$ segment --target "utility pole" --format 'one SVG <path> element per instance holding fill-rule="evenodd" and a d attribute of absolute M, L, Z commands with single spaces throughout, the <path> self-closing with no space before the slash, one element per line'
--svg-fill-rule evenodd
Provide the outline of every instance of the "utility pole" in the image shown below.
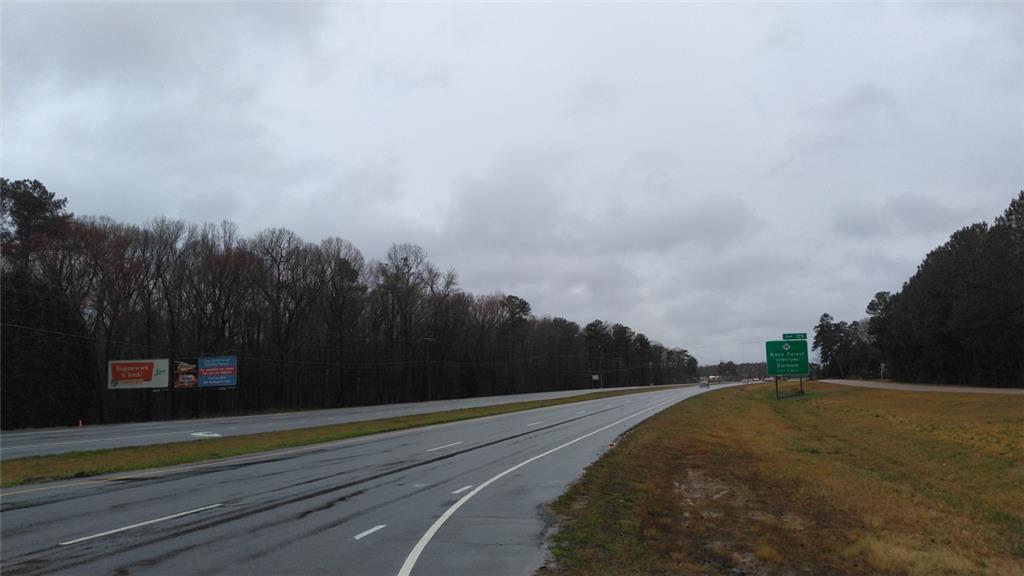
<path fill-rule="evenodd" d="M 432 400 L 432 387 L 430 363 L 429 352 L 429 344 L 435 340 L 433 338 L 425 337 L 420 339 L 425 343 L 426 351 L 426 369 L 427 391 L 428 401 Z"/>

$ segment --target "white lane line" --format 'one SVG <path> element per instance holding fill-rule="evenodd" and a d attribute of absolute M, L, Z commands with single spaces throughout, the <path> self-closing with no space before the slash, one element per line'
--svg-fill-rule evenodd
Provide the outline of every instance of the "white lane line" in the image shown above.
<path fill-rule="evenodd" d="M 472 488 L 474 486 L 470 485 L 468 485 L 453 491 L 452 494 L 459 494 L 463 492 Z"/>
<path fill-rule="evenodd" d="M 218 503 L 212 505 L 174 514 L 151 520 L 119 528 L 88 536 L 64 542 L 59 543 L 60 546 L 70 545 L 97 538 L 156 523 L 184 516 L 219 507 L 223 504 Z"/>
<path fill-rule="evenodd" d="M 585 414 L 587 412 L 586 410 L 582 410 L 575 413 L 577 415 Z"/>
<path fill-rule="evenodd" d="M 217 433 L 211 432 L 194 432 L 190 435 L 194 437 L 209 438 L 218 438 L 222 436 Z"/>
<path fill-rule="evenodd" d="M 463 441 L 458 441 L 460 442 L 456 442 L 442 446 L 437 447 L 433 448 L 427 450 L 427 452 L 431 452 L 463 444 Z"/>
<path fill-rule="evenodd" d="M 527 427 L 531 427 L 542 424 L 545 422 L 543 421 L 536 421 L 538 422 L 534 422 L 527 425 Z"/>
<path fill-rule="evenodd" d="M 507 469 L 492 477 L 461 498 L 441 515 L 428 529 L 416 544 L 407 557 L 397 576 L 410 576 L 418 559 L 429 542 L 437 532 L 454 513 L 474 496 L 488 486 L 507 475 L 530 463 L 617 425 L 643 413 L 686 397 L 682 395 L 653 405 L 549 450 L 526 460 Z"/>
<path fill-rule="evenodd" d="M 365 537 L 386 527 L 386 525 L 378 525 L 358 534 L 353 537 L 354 540 L 359 540 Z"/>
<path fill-rule="evenodd" d="M 603 407 L 605 408 L 609 408 L 613 406 L 611 404 L 607 404 Z"/>

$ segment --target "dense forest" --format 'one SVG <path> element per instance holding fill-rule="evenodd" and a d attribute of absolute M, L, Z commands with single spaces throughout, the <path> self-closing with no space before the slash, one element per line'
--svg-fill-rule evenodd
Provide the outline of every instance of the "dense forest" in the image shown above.
<path fill-rule="evenodd" d="M 1007 387 L 1024 387 L 1024 194 L 1022 190 L 991 226 L 984 222 L 967 226 L 953 233 L 947 242 L 931 251 L 898 293 L 878 292 L 867 306 L 865 318 L 851 322 L 837 321 L 829 314 L 823 314 L 814 330 L 813 348 L 819 351 L 826 376 L 879 378 L 883 371 L 885 377 L 903 381 Z"/>
<path fill-rule="evenodd" d="M 696 380 L 697 360 L 684 349 L 666 347 L 621 324 L 595 320 L 584 326 L 560 317 L 535 317 L 527 300 L 504 294 L 475 295 L 460 289 L 455 271 L 439 271 L 417 244 L 395 244 L 381 261 L 368 261 L 352 243 L 333 237 L 312 245 L 286 229 L 269 229 L 243 239 L 233 223 L 195 224 L 161 217 L 141 227 L 102 218 L 79 218 L 67 212 L 67 203 L 36 180 L 2 181 L 2 328 L 0 332 L 3 428 L 174 418 L 298 408 L 321 408 L 540 391 L 686 382 Z M 237 355 L 239 385 L 233 389 L 148 390 L 107 390 L 107 362 L 118 359 L 199 357 L 211 355 Z"/>

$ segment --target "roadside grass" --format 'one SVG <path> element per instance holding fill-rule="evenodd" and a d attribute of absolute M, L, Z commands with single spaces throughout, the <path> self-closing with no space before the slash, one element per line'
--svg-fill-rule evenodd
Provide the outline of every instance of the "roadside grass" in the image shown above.
<path fill-rule="evenodd" d="M 552 563 L 540 573 L 562 575 L 667 574 L 1024 574 L 1024 397 L 969 394 L 900 392 L 809 382 L 806 395 L 775 400 L 773 385 L 753 385 L 717 390 L 680 403 L 637 426 L 551 506 L 561 521 L 551 540 Z"/>
<path fill-rule="evenodd" d="M 563 398 L 519 402 L 492 406 L 445 411 L 316 427 L 292 430 L 170 443 L 19 458 L 0 462 L 0 487 L 6 488 L 23 484 L 84 477 L 176 465 L 334 441 L 362 436 L 578 402 L 667 389 L 672 387 L 660 387 L 587 393 Z"/>

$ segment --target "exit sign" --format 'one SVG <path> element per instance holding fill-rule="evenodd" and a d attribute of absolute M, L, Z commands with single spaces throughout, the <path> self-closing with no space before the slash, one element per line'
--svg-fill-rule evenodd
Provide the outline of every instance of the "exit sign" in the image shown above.
<path fill-rule="evenodd" d="M 769 376 L 806 376 L 809 372 L 807 340 L 784 340 L 780 341 L 766 341 L 766 353 L 767 371 Z"/>
<path fill-rule="evenodd" d="M 783 340 L 806 340 L 807 336 L 806 333 L 787 333 L 783 335 Z"/>

